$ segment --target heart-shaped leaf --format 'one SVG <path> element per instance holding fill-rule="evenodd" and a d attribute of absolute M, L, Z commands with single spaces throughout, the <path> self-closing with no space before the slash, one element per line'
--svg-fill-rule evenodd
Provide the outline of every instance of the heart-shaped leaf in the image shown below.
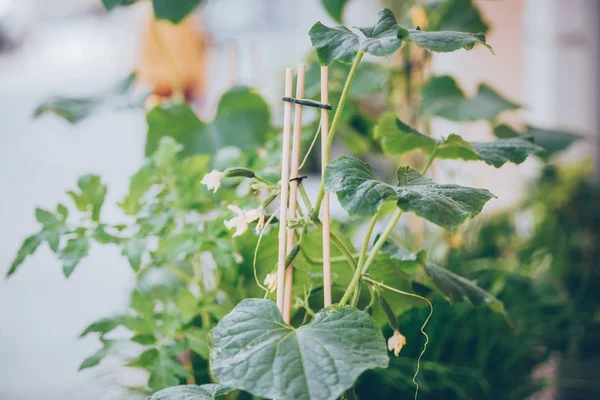
<path fill-rule="evenodd" d="M 507 162 L 512 162 L 518 164 L 522 163 L 529 155 L 544 152 L 543 148 L 532 143 L 533 138 L 529 136 L 519 136 L 488 142 L 468 142 L 458 135 L 454 134 L 449 135 L 445 140 L 437 140 L 421 133 L 398 120 L 394 114 L 384 114 L 374 132 L 375 138 L 381 140 L 383 150 L 387 153 L 400 155 L 413 150 L 419 149 L 431 156 L 435 151 L 436 158 L 447 159 L 481 160 L 494 167 L 499 168 Z"/>
<path fill-rule="evenodd" d="M 232 391 L 232 389 L 218 384 L 205 384 L 200 386 L 194 385 L 184 385 L 171 387 L 161 390 L 150 397 L 150 400 L 213 400 Z"/>
<path fill-rule="evenodd" d="M 378 14 L 375 26 L 357 28 L 362 35 L 358 34 L 344 26 L 328 27 L 319 22 L 314 25 L 308 33 L 321 65 L 329 65 L 335 60 L 346 62 L 351 62 L 358 50 L 376 56 L 390 56 L 399 49 L 403 41 L 413 42 L 419 46 L 436 52 L 451 52 L 462 48 L 470 49 L 477 43 L 481 43 L 491 49 L 485 42 L 485 37 L 483 33 L 473 34 L 446 31 L 438 32 L 425 32 L 418 29 L 407 29 L 398 25 L 395 15 L 391 10 L 386 8 L 381 10 Z"/>
<path fill-rule="evenodd" d="M 434 2 L 426 6 L 429 23 L 427 25 L 430 30 L 449 30 L 467 32 L 482 32 L 486 33 L 489 28 L 489 26 L 483 19 L 478 9 L 473 4 L 473 0 L 447 0 L 443 2 Z"/>
<path fill-rule="evenodd" d="M 487 190 L 448 184 L 437 184 L 430 179 L 423 176 L 409 167 L 399 167 L 397 171 L 398 187 L 380 181 L 369 164 L 350 156 L 341 156 L 327 166 L 325 176 L 325 191 L 336 193 L 341 205 L 350 215 L 363 216 L 372 216 L 382 204 L 390 200 L 395 200 L 399 208 L 405 211 L 412 212 L 440 226 L 452 231 L 467 219 L 480 213 L 485 203 L 495 196 Z"/>
<path fill-rule="evenodd" d="M 321 400 L 334 400 L 353 385 L 356 380 L 364 371 L 375 368 L 387 368 L 389 360 L 382 333 L 368 314 L 352 307 L 331 306 L 318 312 L 308 324 L 296 329 L 284 323 L 280 312 L 272 301 L 264 299 L 245 299 L 236 306 L 231 313 L 221 320 L 212 332 L 211 369 L 212 376 L 220 383 L 238 389 L 247 391 L 256 396 L 278 399 Z"/>
<path fill-rule="evenodd" d="M 439 76 L 431 79 L 424 86 L 422 92 L 422 108 L 424 113 L 431 116 L 444 118 L 455 121 L 473 121 L 482 120 L 491 121 L 496 119 L 502 112 L 522 108 L 519 104 L 513 102 L 503 97 L 489 87 L 483 84 L 479 86 L 477 93 L 474 97 L 467 97 L 454 79 L 449 76 Z"/>

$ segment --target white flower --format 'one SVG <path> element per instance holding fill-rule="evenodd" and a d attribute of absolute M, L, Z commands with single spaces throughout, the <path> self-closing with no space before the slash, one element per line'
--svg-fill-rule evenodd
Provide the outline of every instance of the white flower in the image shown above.
<path fill-rule="evenodd" d="M 246 232 L 248 228 L 248 224 L 258 219 L 257 229 L 264 227 L 264 212 L 261 208 L 249 210 L 243 210 L 238 207 L 230 204 L 227 208 L 237 214 L 232 219 L 224 221 L 225 226 L 229 229 L 235 228 L 236 230 L 233 237 L 239 236 Z"/>
<path fill-rule="evenodd" d="M 389 351 L 393 351 L 395 356 L 397 357 L 403 346 L 406 345 L 406 338 L 398 331 L 394 331 L 394 332 L 393 336 L 388 339 L 388 349 Z"/>
<path fill-rule="evenodd" d="M 244 262 L 244 260 L 243 256 L 238 253 L 233 253 L 234 260 L 235 260 L 237 264 L 240 264 Z"/>
<path fill-rule="evenodd" d="M 270 293 L 274 292 L 277 287 L 277 276 L 274 272 L 273 274 L 267 274 L 265 279 L 263 283 L 267 288 L 269 292 Z"/>
<path fill-rule="evenodd" d="M 212 170 L 212 171 L 204 176 L 200 184 L 206 185 L 208 190 L 213 190 L 213 193 L 219 189 L 221 185 L 221 181 L 225 174 L 215 169 Z"/>

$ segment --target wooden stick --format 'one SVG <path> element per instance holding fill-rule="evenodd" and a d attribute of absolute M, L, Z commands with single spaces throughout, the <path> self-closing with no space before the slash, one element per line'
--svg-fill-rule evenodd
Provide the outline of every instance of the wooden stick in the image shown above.
<path fill-rule="evenodd" d="M 324 307 L 330 306 L 332 302 L 331 287 L 331 263 L 330 240 L 330 209 L 329 194 L 325 193 L 322 204 L 323 213 L 322 217 L 323 253 L 323 265 Z M 324 179 L 326 166 L 324 161 L 328 158 L 326 154 L 329 129 L 329 110 L 321 109 L 321 127 L 322 149 L 322 179 Z M 321 68 L 321 102 L 328 105 L 328 67 L 325 66 Z"/>
<path fill-rule="evenodd" d="M 295 108 L 292 145 L 291 166 L 290 176 L 295 179 L 299 174 L 300 152 L 302 125 L 302 105 L 296 103 Z M 286 323 L 290 323 L 293 276 L 293 264 L 287 267 L 286 272 L 283 317 Z M 301 63 L 298 67 L 295 99 L 303 99 L 304 95 L 306 64 Z M 298 185 L 298 180 L 293 180 L 290 184 L 289 211 L 289 218 L 296 218 L 296 212 Z M 287 248 L 289 252 L 294 246 L 295 227 L 287 230 Z"/>
<path fill-rule="evenodd" d="M 283 137 L 282 144 L 282 159 L 281 182 L 279 232 L 279 245 L 277 279 L 277 304 L 279 311 L 283 314 L 285 282 L 286 234 L 287 230 L 288 210 L 289 183 L 290 163 L 290 140 L 291 120 L 292 104 L 285 101 L 284 106 Z M 293 68 L 286 68 L 285 79 L 285 97 L 292 97 L 293 75 Z"/>

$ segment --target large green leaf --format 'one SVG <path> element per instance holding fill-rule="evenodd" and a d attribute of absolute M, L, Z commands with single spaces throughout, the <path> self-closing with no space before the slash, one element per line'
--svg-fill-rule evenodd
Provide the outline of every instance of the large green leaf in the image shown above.
<path fill-rule="evenodd" d="M 421 47 L 434 52 L 452 52 L 463 48 L 467 50 L 471 50 L 478 43 L 483 45 L 493 52 L 492 48 L 486 43 L 486 39 L 484 34 L 480 32 L 475 34 L 470 33 L 446 31 L 428 32 L 418 29 L 410 29 L 400 28 L 397 35 L 402 39 L 416 44 Z"/>
<path fill-rule="evenodd" d="M 176 24 L 180 22 L 198 7 L 202 2 L 202 0 L 152 0 L 155 16 L 159 19 L 166 19 Z"/>
<path fill-rule="evenodd" d="M 509 126 L 504 124 L 501 124 L 494 127 L 494 133 L 497 137 L 502 138 L 532 137 L 535 144 L 545 151 L 538 154 L 542 158 L 546 159 L 566 149 L 572 144 L 581 138 L 581 136 L 568 132 L 556 130 L 546 129 L 530 126 L 527 127 L 525 132 L 522 134 L 518 132 Z"/>
<path fill-rule="evenodd" d="M 343 20 L 343 12 L 348 0 L 321 0 L 322 5 L 328 13 L 335 21 L 339 23 L 343 23 L 342 18 Z"/>
<path fill-rule="evenodd" d="M 102 108 L 111 108 L 115 110 L 124 110 L 141 106 L 150 92 L 144 91 L 138 95 L 132 95 L 130 90 L 135 82 L 137 73 L 133 72 L 126 77 L 115 84 L 113 89 L 98 94 L 93 96 L 83 97 L 75 97 L 55 96 L 45 100 L 38 106 L 34 112 L 34 117 L 39 117 L 47 113 L 52 113 L 64 119 L 70 123 L 75 124 L 83 120 Z"/>
<path fill-rule="evenodd" d="M 233 389 L 217 384 L 205 384 L 200 386 L 192 385 L 186 385 L 171 387 L 160 391 L 154 394 L 149 400 L 212 400 L 228 393 Z"/>
<path fill-rule="evenodd" d="M 389 56 L 399 49 L 402 44 L 403 40 L 413 42 L 419 46 L 437 52 L 448 52 L 457 50 L 461 48 L 470 49 L 477 43 L 481 43 L 491 49 L 485 42 L 485 37 L 482 33 L 478 34 L 470 34 L 459 32 L 444 31 L 440 32 L 426 32 L 416 29 L 407 29 L 398 25 L 394 12 L 386 8 L 379 12 L 374 26 L 357 28 L 362 34 L 362 36 L 343 26 L 329 28 L 318 21 L 309 32 L 312 45 L 316 52 L 321 65 L 329 65 L 335 60 L 346 62 L 351 62 L 356 52 L 361 51 L 377 56 Z"/>
<path fill-rule="evenodd" d="M 341 156 L 327 166 L 325 176 L 325 191 L 336 193 L 342 206 L 350 215 L 363 216 L 372 216 L 382 204 L 389 200 L 394 200 L 399 208 L 408 212 L 412 212 L 432 222 L 449 230 L 454 230 L 467 219 L 480 213 L 483 207 L 494 195 L 487 190 L 448 184 L 436 184 L 432 180 L 421 175 L 409 167 L 399 167 L 397 171 L 398 187 L 380 181 L 369 164 L 350 156 Z"/>
<path fill-rule="evenodd" d="M 491 121 L 496 119 L 499 115 L 505 111 L 521 108 L 519 104 L 513 102 L 503 97 L 486 85 L 480 85 L 476 95 L 470 98 L 466 96 L 455 80 L 449 76 L 439 76 L 431 78 L 424 86 L 422 92 L 422 109 L 425 114 L 431 116 L 444 118 L 455 121 L 473 121 L 482 120 Z"/>
<path fill-rule="evenodd" d="M 518 164 L 522 163 L 529 155 L 543 152 L 544 149 L 532 143 L 533 138 L 529 136 L 513 137 L 487 142 L 467 142 L 458 135 L 452 134 L 443 140 L 438 140 L 425 135 L 398 120 L 394 114 L 384 114 L 374 132 L 375 138 L 381 140 L 383 150 L 388 154 L 400 155 L 413 150 L 419 149 L 431 156 L 435 151 L 436 158 L 447 159 L 481 160 L 494 167 L 499 168 L 507 162 L 512 162 Z"/>
<path fill-rule="evenodd" d="M 221 320 L 212 332 L 211 371 L 213 377 L 222 384 L 247 391 L 256 396 L 279 399 L 320 400 L 335 400 L 347 389 L 353 386 L 355 381 L 364 371 L 375 368 L 386 368 L 389 362 L 384 338 L 372 318 L 365 312 L 349 307 L 330 306 L 318 312 L 308 324 L 296 329 L 284 323 L 278 309 L 272 301 L 263 299 L 246 299 L 239 303 L 230 314 Z"/>
<path fill-rule="evenodd" d="M 223 95 L 220 100 L 214 121 L 208 124 L 200 120 L 188 104 L 180 103 L 160 104 L 153 109 L 147 114 L 148 131 L 145 152 L 147 156 L 154 153 L 163 137 L 170 136 L 183 146 L 180 156 L 186 156 L 196 154 L 213 154 L 220 148 L 227 146 L 234 146 L 244 149 L 253 148 L 263 144 L 270 127 L 270 114 L 268 106 L 264 99 L 254 90 L 246 87 L 239 87 L 231 90 Z"/>

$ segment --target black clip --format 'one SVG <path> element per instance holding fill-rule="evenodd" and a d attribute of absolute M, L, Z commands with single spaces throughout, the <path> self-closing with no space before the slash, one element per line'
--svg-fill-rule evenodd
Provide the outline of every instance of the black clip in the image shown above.
<path fill-rule="evenodd" d="M 301 183 L 303 180 L 304 179 L 308 178 L 308 176 L 300 176 L 293 178 L 289 179 L 289 182 L 296 181 L 299 183 Z"/>
<path fill-rule="evenodd" d="M 332 110 L 332 106 L 328 104 L 321 103 L 316 101 L 305 99 L 298 99 L 291 97 L 282 97 L 282 101 L 301 105 L 328 110 Z"/>

